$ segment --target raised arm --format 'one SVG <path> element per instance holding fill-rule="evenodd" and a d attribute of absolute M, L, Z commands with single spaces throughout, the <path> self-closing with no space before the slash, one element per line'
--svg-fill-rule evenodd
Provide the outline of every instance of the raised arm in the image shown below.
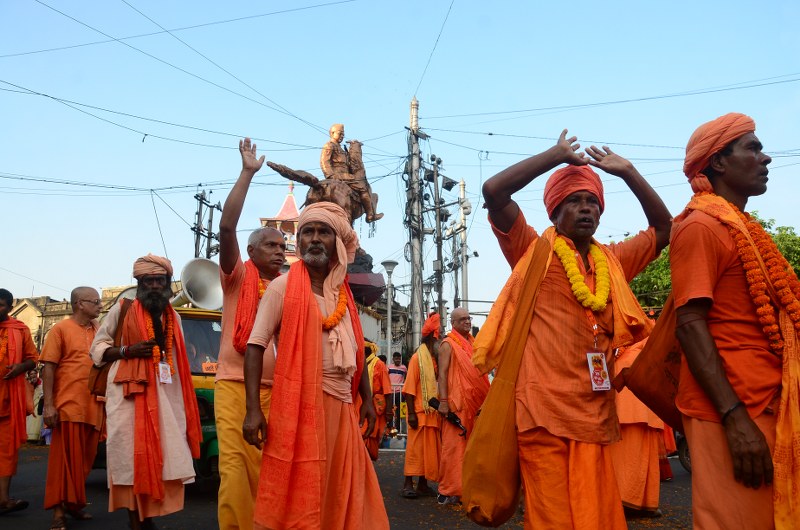
<path fill-rule="evenodd" d="M 613 175 L 620 177 L 627 185 L 638 199 L 647 218 L 649 225 L 655 229 L 657 252 L 660 252 L 668 244 L 671 226 L 671 215 L 660 197 L 641 175 L 631 162 L 615 153 L 605 145 L 602 149 L 592 146 L 586 149 L 586 153 L 591 157 L 588 161 L 591 165 Z"/>
<path fill-rule="evenodd" d="M 239 149 L 242 160 L 242 168 L 240 175 L 225 202 L 223 209 L 219 227 L 220 233 L 220 250 L 219 255 L 220 267 L 225 274 L 232 273 L 240 254 L 238 240 L 236 234 L 237 227 L 250 184 L 255 173 L 260 170 L 265 160 L 265 155 L 257 159 L 256 144 L 251 144 L 250 137 L 239 141 Z"/>
<path fill-rule="evenodd" d="M 492 177 L 483 184 L 482 190 L 484 199 L 492 222 L 500 231 L 507 232 L 511 229 L 519 213 L 519 206 L 510 196 L 522 189 L 536 178 L 563 163 L 575 165 L 586 165 L 588 161 L 584 154 L 578 151 L 577 136 L 566 137 L 568 130 L 564 129 L 555 145 L 543 152 L 515 164 L 509 167 Z"/>

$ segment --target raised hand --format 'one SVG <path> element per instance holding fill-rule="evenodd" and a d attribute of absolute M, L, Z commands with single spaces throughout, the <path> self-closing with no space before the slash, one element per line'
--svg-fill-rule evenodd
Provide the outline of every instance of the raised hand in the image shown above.
<path fill-rule="evenodd" d="M 567 138 L 568 129 L 564 129 L 561 134 L 556 144 L 555 148 L 560 151 L 561 162 L 573 165 L 585 165 L 589 162 L 584 153 L 578 151 L 580 148 L 580 144 L 576 143 L 578 137 L 574 136 Z"/>
<path fill-rule="evenodd" d="M 254 173 L 260 170 L 265 160 L 265 155 L 263 155 L 259 158 L 257 158 L 257 147 L 255 143 L 251 143 L 250 137 L 239 141 L 239 149 L 242 159 L 242 170 L 252 171 Z"/>
<path fill-rule="evenodd" d="M 585 150 L 589 156 L 588 163 L 610 174 L 621 177 L 625 177 L 636 171 L 632 163 L 626 159 L 615 153 L 607 146 L 603 146 L 602 150 L 595 146 L 591 146 Z"/>

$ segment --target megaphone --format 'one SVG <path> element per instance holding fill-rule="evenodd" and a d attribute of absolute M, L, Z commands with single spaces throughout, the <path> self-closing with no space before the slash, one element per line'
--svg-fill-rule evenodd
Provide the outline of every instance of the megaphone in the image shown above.
<path fill-rule="evenodd" d="M 210 260 L 203 258 L 196 258 L 189 261 L 184 267 L 181 273 L 182 290 L 170 301 L 171 305 L 176 307 L 190 303 L 199 308 L 213 310 L 218 310 L 222 307 L 223 295 L 219 274 L 219 265 Z"/>

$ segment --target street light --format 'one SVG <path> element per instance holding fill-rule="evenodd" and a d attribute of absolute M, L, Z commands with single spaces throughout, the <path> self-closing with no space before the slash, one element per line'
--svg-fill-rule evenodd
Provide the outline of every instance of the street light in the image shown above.
<path fill-rule="evenodd" d="M 387 260 L 380 263 L 385 269 L 388 278 L 387 285 L 387 324 L 386 335 L 387 347 L 386 351 L 387 359 L 390 359 L 392 354 L 391 350 L 392 346 L 392 316 L 393 294 L 392 290 L 393 288 L 391 280 L 393 271 L 398 264 L 398 262 L 391 260 Z"/>

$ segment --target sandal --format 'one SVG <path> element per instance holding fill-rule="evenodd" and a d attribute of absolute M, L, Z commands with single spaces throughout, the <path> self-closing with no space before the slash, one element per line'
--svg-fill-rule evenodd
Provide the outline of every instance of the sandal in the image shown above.
<path fill-rule="evenodd" d="M 1 515 L 26 509 L 29 505 L 28 501 L 16 499 L 9 499 L 6 503 L 0 510 L 0 515 Z"/>
<path fill-rule="evenodd" d="M 401 496 L 404 498 L 410 499 L 414 499 L 418 497 L 418 493 L 412 488 L 404 488 L 401 492 Z"/>
<path fill-rule="evenodd" d="M 433 497 L 437 497 L 437 492 L 428 486 L 425 486 L 427 487 L 421 489 L 417 488 L 416 493 L 420 496 Z"/>
<path fill-rule="evenodd" d="M 66 516 L 59 516 L 61 517 L 54 518 L 50 527 L 50 530 L 66 530 L 67 528 Z"/>

